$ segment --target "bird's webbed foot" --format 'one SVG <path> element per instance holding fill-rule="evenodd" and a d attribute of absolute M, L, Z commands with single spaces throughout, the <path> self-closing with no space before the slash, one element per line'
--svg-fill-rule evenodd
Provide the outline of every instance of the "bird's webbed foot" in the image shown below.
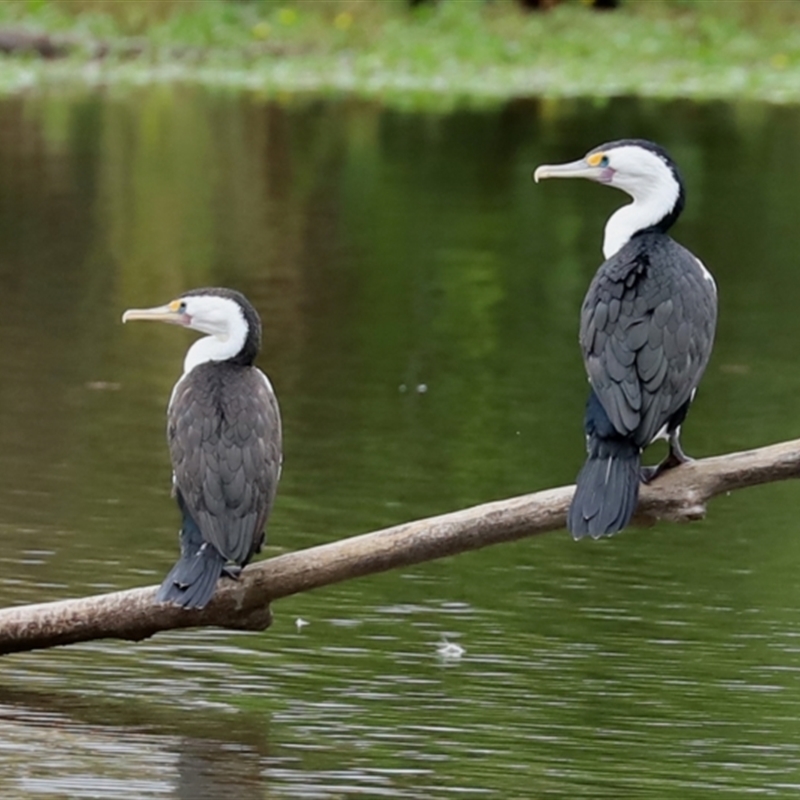
<path fill-rule="evenodd" d="M 242 567 L 235 565 L 226 565 L 222 570 L 221 576 L 227 578 L 234 580 L 239 580 L 242 572 Z"/>
<path fill-rule="evenodd" d="M 669 452 L 666 458 L 656 466 L 644 467 L 640 468 L 640 478 L 642 483 L 650 483 L 664 472 L 686 463 L 695 460 L 686 455 L 680 445 L 679 429 L 669 434 Z"/>

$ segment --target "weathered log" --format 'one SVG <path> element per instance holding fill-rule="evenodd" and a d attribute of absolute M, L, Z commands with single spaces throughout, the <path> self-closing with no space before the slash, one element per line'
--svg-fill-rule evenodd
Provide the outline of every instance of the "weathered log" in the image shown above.
<path fill-rule="evenodd" d="M 198 626 L 217 626 L 235 629 L 265 630 L 271 622 L 270 602 L 290 595 L 351 579 L 563 528 L 574 486 L 566 486 L 494 502 L 277 556 L 247 567 L 238 581 L 222 580 L 211 603 L 202 611 L 187 611 L 173 606 L 153 604 L 154 586 L 76 599 L 0 609 L 0 655 L 105 638 L 141 640 L 161 631 Z M 800 476 L 800 439 L 753 450 L 699 460 L 673 469 L 642 489 L 636 523 L 659 520 L 686 521 L 704 517 L 708 499 L 734 490 Z"/>

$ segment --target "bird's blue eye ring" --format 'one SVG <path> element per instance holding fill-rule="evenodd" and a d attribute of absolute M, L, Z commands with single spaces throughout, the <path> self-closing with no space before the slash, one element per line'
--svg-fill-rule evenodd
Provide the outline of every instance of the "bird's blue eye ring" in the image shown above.
<path fill-rule="evenodd" d="M 604 168 L 609 166 L 609 160 L 608 156 L 604 155 L 603 155 L 599 162 L 599 166 Z"/>

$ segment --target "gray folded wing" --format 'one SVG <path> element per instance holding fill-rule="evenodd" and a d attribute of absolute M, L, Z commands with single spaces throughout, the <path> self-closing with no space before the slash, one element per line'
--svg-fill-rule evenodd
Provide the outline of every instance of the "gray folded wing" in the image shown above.
<path fill-rule="evenodd" d="M 275 495 L 281 467 L 281 427 L 277 400 L 265 376 L 256 368 L 214 363 L 199 365 L 181 380 L 174 391 L 168 414 L 168 437 L 175 481 L 205 541 L 212 545 L 228 560 L 245 565 L 263 544 L 263 529 Z"/>
<path fill-rule="evenodd" d="M 580 330 L 580 341 L 590 382 L 616 430 L 623 435 L 631 435 L 641 448 L 650 443 L 669 420 L 692 396 L 703 374 L 711 352 L 716 321 L 716 289 L 708 273 L 690 252 L 663 234 L 646 234 L 633 239 L 599 269 L 592 282 L 583 305 Z"/>

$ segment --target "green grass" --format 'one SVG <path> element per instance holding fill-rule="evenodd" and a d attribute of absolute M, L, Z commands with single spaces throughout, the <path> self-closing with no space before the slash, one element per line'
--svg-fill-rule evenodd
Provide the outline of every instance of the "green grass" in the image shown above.
<path fill-rule="evenodd" d="M 120 86 L 168 80 L 253 89 L 270 96 L 350 94 L 396 104 L 489 103 L 523 95 L 604 97 L 627 94 L 660 97 L 755 99 L 794 104 L 800 100 L 800 0 L 626 0 L 617 12 L 596 13 L 580 2 L 565 2 L 548 13 L 526 13 L 510 0 L 445 0 L 412 13 L 401 0 L 183 0 L 4 0 L 0 5 L 0 26 L 58 34 L 80 44 L 68 58 L 46 62 L 27 55 L 0 60 L 0 91 L 78 83 Z M 97 40 L 109 44 L 110 54 L 101 59 L 92 58 Z"/>

